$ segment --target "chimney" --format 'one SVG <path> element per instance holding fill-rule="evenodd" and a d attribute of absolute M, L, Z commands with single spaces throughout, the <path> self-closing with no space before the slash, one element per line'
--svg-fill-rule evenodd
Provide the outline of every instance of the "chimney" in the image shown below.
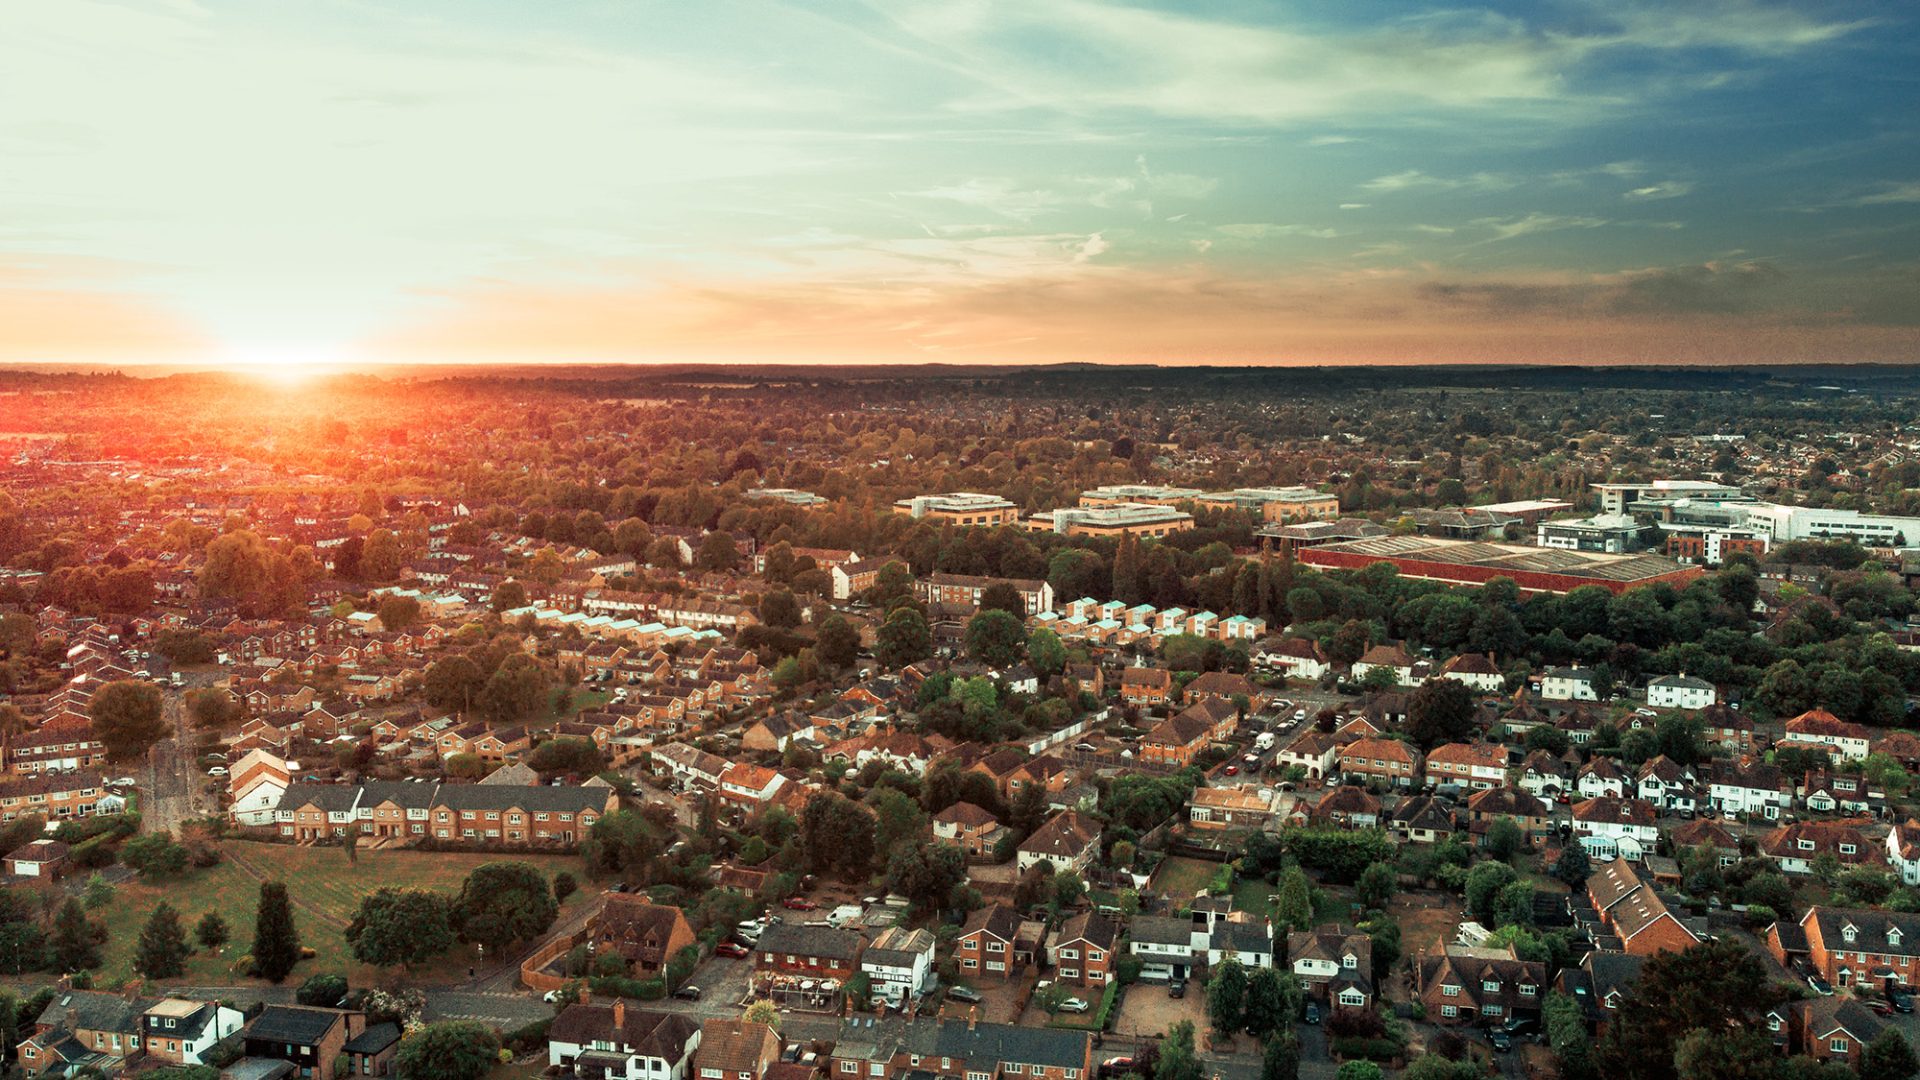
<path fill-rule="evenodd" d="M 583 984 L 579 987 L 578 994 L 578 1003 L 585 1005 L 591 1003 L 591 992 L 588 986 Z"/>
<path fill-rule="evenodd" d="M 968 1030 L 971 1032 L 977 1029 L 978 1018 L 978 1006 L 969 1006 Z"/>
<path fill-rule="evenodd" d="M 80 1014 L 77 1008 L 69 1007 L 66 1011 L 64 1016 L 65 1026 L 68 1032 L 77 1034 L 79 1030 Z"/>
<path fill-rule="evenodd" d="M 616 998 L 613 1006 L 612 1017 L 613 1026 L 617 1032 L 624 1030 L 624 1022 L 625 1016 L 624 999 Z"/>

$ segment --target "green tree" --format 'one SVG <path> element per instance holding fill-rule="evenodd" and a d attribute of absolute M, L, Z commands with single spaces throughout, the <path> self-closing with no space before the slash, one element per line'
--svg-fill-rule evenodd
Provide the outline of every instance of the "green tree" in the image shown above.
<path fill-rule="evenodd" d="M 545 709 L 549 702 L 553 681 L 545 669 L 534 658 L 523 653 L 514 653 L 506 658 L 488 679 L 479 699 L 480 709 L 488 719 L 502 723 L 526 720 Z"/>
<path fill-rule="evenodd" d="M 404 1037 L 397 1051 L 395 1062 L 400 1080 L 479 1080 L 495 1067 L 501 1047 L 499 1039 L 491 1027 L 478 1022 L 461 1020 L 429 1024 Z"/>
<path fill-rule="evenodd" d="M 902 667 L 931 656 L 932 646 L 930 630 L 923 615 L 914 609 L 904 607 L 893 611 L 876 633 L 875 655 L 881 664 L 890 668 Z"/>
<path fill-rule="evenodd" d="M 79 901 L 69 897 L 58 910 L 53 923 L 53 932 L 49 941 L 52 962 L 57 972 L 70 973 L 98 967 L 102 962 L 99 946 L 104 937 L 104 928 L 87 917 Z"/>
<path fill-rule="evenodd" d="M 1044 679 L 1050 678 L 1063 672 L 1068 660 L 1067 652 L 1058 635 L 1050 629 L 1042 627 L 1035 630 L 1029 637 L 1026 644 L 1028 660 L 1034 671 Z"/>
<path fill-rule="evenodd" d="M 469 874 L 448 910 L 452 929 L 459 941 L 481 945 L 499 956 L 514 942 L 533 940 L 552 926 L 558 909 L 547 878 L 534 866 L 525 862 L 507 861 L 482 864 Z"/>
<path fill-rule="evenodd" d="M 858 658 L 859 634 L 845 617 L 836 613 L 825 618 L 818 626 L 814 648 L 815 656 L 829 669 L 838 670 L 852 666 Z"/>
<path fill-rule="evenodd" d="M 1217 968 L 1207 987 L 1207 1014 L 1216 1030 L 1227 1032 L 1239 1031 L 1245 1025 L 1248 987 L 1248 980 L 1244 967 L 1232 956 L 1228 956 Z"/>
<path fill-rule="evenodd" d="M 270 881 L 260 885 L 253 946 L 254 974 L 278 984 L 291 972 L 299 958 L 299 938 L 292 914 L 285 883 Z"/>
<path fill-rule="evenodd" d="M 1372 909 L 1384 908 L 1397 892 L 1398 873 L 1390 863 L 1371 863 L 1362 873 L 1355 887 L 1355 897 L 1363 908 Z"/>
<path fill-rule="evenodd" d="M 1372 1061 L 1364 1060 L 1350 1060 L 1341 1064 L 1336 1072 L 1336 1080 L 1383 1080 L 1384 1074 L 1380 1066 Z"/>
<path fill-rule="evenodd" d="M 155 909 L 139 936 L 133 963 L 134 970 L 145 978 L 156 980 L 178 976 L 183 973 L 190 948 L 178 913 L 171 905 L 163 901 Z"/>
<path fill-rule="evenodd" d="M 1005 611 L 997 609 L 987 610 L 982 609 L 969 620 L 965 633 L 965 646 L 969 656 L 978 662 L 994 669 L 1003 670 L 1019 662 L 1026 644 L 1026 631 L 1020 619 Z"/>
<path fill-rule="evenodd" d="M 1497 925 L 1495 918 L 1496 905 L 1503 889 L 1517 880 L 1517 874 L 1509 864 L 1495 862 L 1483 862 L 1473 867 L 1467 874 L 1465 885 L 1466 906 L 1476 919 L 1490 926 Z"/>
<path fill-rule="evenodd" d="M 802 620 L 800 604 L 791 592 L 784 590 L 774 590 L 763 596 L 759 606 L 760 619 L 767 625 L 780 628 L 790 628 L 799 626 Z"/>
<path fill-rule="evenodd" d="M 1765 1033 L 1765 1015 L 1782 999 L 1783 989 L 1771 979 L 1756 957 L 1735 939 L 1726 938 L 1677 951 L 1658 952 L 1646 960 L 1634 989 L 1609 1025 L 1597 1057 L 1599 1075 L 1637 1080 L 1680 1080 L 1675 1056 L 1683 1039 L 1697 1031 L 1733 1034 L 1744 1032 Z"/>
<path fill-rule="evenodd" d="M 1247 1031 L 1256 1037 L 1264 1040 L 1289 1031 L 1292 1014 L 1287 986 L 1274 968 L 1262 967 L 1255 970 L 1248 980 L 1243 1021 Z"/>
<path fill-rule="evenodd" d="M 1591 860 L 1584 845 L 1575 840 L 1570 840 L 1563 848 L 1553 865 L 1551 874 L 1574 890 L 1581 890 L 1591 873 Z"/>
<path fill-rule="evenodd" d="M 217 911 L 207 911 L 196 925 L 195 937 L 202 947 L 218 952 L 230 938 L 230 929 L 224 918 Z"/>
<path fill-rule="evenodd" d="M 1166 1040 L 1161 1044 L 1159 1060 L 1154 1072 L 1154 1080 L 1202 1080 L 1204 1070 L 1197 1056 L 1194 1025 L 1191 1021 L 1181 1020 L 1173 1025 Z"/>
<path fill-rule="evenodd" d="M 1887 1026 L 1870 1040 L 1858 1068 L 1860 1080 L 1911 1080 L 1920 1069 L 1920 1063 L 1908 1041 L 1897 1027 Z"/>
<path fill-rule="evenodd" d="M 158 741 L 170 734 L 163 713 L 162 692 L 156 684 L 141 681 L 123 680 L 109 683 L 94 694 L 87 708 L 93 732 L 111 761 L 125 762 L 142 756 Z"/>
<path fill-rule="evenodd" d="M 1542 1006 L 1542 1028 L 1548 1044 L 1558 1059 L 1564 1080 L 1592 1080 L 1594 1073 L 1592 1042 L 1580 1003 L 1572 997 L 1556 991 L 1548 995 Z"/>
<path fill-rule="evenodd" d="M 880 786 L 871 791 L 866 801 L 874 817 L 874 849 L 884 863 L 894 852 L 915 839 L 928 827 L 927 817 L 915 800 L 892 786 Z"/>
<path fill-rule="evenodd" d="M 1490 824 L 1483 841 L 1483 849 L 1489 858 L 1504 862 L 1511 861 L 1520 851 L 1524 842 L 1524 837 L 1519 827 L 1510 817 L 1498 817 Z"/>
<path fill-rule="evenodd" d="M 1438 745 L 1463 739 L 1473 732 L 1475 707 L 1472 690 L 1463 683 L 1450 678 L 1431 678 L 1415 689 L 1408 699 L 1406 729 L 1408 736 L 1424 750 L 1429 750 Z"/>
<path fill-rule="evenodd" d="M 1274 906 L 1273 917 L 1276 927 L 1294 931 L 1310 929 L 1314 925 L 1313 890 L 1303 870 L 1297 865 L 1290 865 L 1281 873 L 1278 889 L 1278 899 Z"/>
<path fill-rule="evenodd" d="M 462 654 L 454 654 L 437 660 L 426 669 L 423 686 L 424 695 L 429 703 L 438 707 L 464 712 L 472 709 L 486 685 L 486 676 L 472 659 Z"/>
<path fill-rule="evenodd" d="M 1779 1051 L 1765 1032 L 1752 1030 L 1721 1030 L 1697 1029 L 1687 1033 L 1676 1044 L 1673 1057 L 1673 1067 L 1678 1075 L 1693 1080 L 1772 1080 L 1778 1071 Z"/>
<path fill-rule="evenodd" d="M 445 898 L 433 892 L 383 887 L 361 898 L 358 910 L 344 932 L 356 960 L 379 967 L 399 966 L 406 968 L 428 961 L 452 947 L 454 940 Z"/>

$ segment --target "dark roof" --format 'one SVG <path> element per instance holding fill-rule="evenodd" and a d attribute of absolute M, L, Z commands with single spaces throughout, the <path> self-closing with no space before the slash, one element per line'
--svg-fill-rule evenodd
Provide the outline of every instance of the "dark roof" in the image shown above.
<path fill-rule="evenodd" d="M 1086 1032 L 991 1023 L 971 1024 L 957 1019 L 940 1022 L 936 1044 L 937 1056 L 966 1059 L 970 1071 L 995 1071 L 983 1067 L 986 1061 L 1040 1065 L 1078 1069 L 1084 1067 L 1089 1055 L 1090 1035 Z"/>
<path fill-rule="evenodd" d="M 852 960 L 860 953 L 864 940 L 859 932 L 849 929 L 838 929 L 828 926 L 813 926 L 779 923 L 768 927 L 761 936 L 757 948 L 761 953 Z"/>
<path fill-rule="evenodd" d="M 55 1028 L 111 1032 L 138 1033 L 140 1029 L 140 1016 L 159 1000 L 150 998 L 126 999 L 123 995 L 73 990 L 57 994 L 36 1020 L 37 1024 Z M 68 1012 L 76 1013 L 76 1024 L 67 1024 Z"/>
<path fill-rule="evenodd" d="M 266 1005 L 261 1013 L 246 1029 L 246 1038 L 297 1045 L 317 1045 L 335 1025 L 342 1023 L 347 1014 L 338 1010 L 303 1006 L 275 1005 Z"/>
<path fill-rule="evenodd" d="M 982 931 L 1002 940 L 1010 942 L 1016 939 L 1022 918 L 1015 910 L 1004 905 L 995 905 L 977 910 L 971 914 L 961 933 L 963 937 Z"/>
<path fill-rule="evenodd" d="M 398 1025 L 388 1022 L 369 1026 L 366 1030 L 343 1046 L 343 1053 L 377 1054 L 398 1042 L 401 1035 Z"/>
<path fill-rule="evenodd" d="M 621 1010 L 624 1023 L 619 1040 L 613 1039 L 614 1004 L 596 1002 L 571 1004 L 558 1015 L 549 1027 L 549 1040 L 585 1045 L 597 1041 L 615 1041 L 634 1048 L 635 1053 L 677 1062 L 691 1039 L 700 1032 L 700 1022 L 683 1014 L 648 1011 L 630 1004 L 623 1004 Z"/>
<path fill-rule="evenodd" d="M 1156 916 L 1136 916 L 1129 924 L 1129 939 L 1135 942 L 1147 944 L 1190 945 L 1193 926 L 1188 920 Z"/>

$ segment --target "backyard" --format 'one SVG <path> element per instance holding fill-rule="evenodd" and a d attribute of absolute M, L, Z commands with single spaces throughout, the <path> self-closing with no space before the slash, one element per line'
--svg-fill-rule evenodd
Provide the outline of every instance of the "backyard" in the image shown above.
<path fill-rule="evenodd" d="M 247 981 L 241 960 L 248 955 L 261 879 L 286 882 L 301 943 L 315 950 L 316 957 L 301 962 L 288 982 L 324 971 L 343 972 L 356 982 L 379 974 L 376 970 L 352 961 L 342 932 L 354 915 L 361 897 L 382 886 L 456 893 L 469 871 L 486 862 L 510 859 L 531 862 L 549 876 L 564 869 L 580 875 L 581 861 L 575 856 L 424 852 L 395 849 L 360 852 L 352 863 L 342 849 L 230 841 L 222 844 L 223 862 L 159 882 L 130 881 L 118 887 L 112 903 L 90 914 L 106 923 L 110 935 L 103 948 L 104 966 L 93 974 L 97 986 L 116 989 L 132 976 L 132 961 L 139 933 L 162 900 L 175 907 L 190 938 L 203 914 L 216 910 L 228 924 L 231 939 L 219 955 L 200 948 L 188 959 L 183 985 L 218 985 Z M 477 958 L 468 946 L 457 946 L 433 965 L 412 971 L 412 980 L 425 983 L 461 978 Z M 585 900 L 585 892 L 576 892 L 562 908 L 562 915 Z"/>

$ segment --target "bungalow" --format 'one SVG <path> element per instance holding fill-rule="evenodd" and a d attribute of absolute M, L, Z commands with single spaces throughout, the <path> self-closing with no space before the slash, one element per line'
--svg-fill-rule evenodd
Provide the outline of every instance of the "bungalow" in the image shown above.
<path fill-rule="evenodd" d="M 1243 785 L 1234 787 L 1202 787 L 1194 789 L 1189 802 L 1189 819 L 1195 828 L 1207 829 L 1222 828 L 1263 829 L 1273 822 L 1275 810 L 1272 790 L 1254 785 Z"/>

